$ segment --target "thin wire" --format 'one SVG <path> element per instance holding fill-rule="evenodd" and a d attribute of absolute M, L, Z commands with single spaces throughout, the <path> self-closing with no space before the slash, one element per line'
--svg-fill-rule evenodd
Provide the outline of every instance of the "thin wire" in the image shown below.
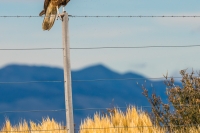
<path fill-rule="evenodd" d="M 156 80 L 161 79 L 165 79 L 164 77 L 160 77 L 158 78 L 128 78 L 114 79 L 98 79 L 84 80 L 72 80 L 72 82 L 89 82 L 104 81 L 116 81 L 131 80 L 153 80 L 158 79 Z M 18 81 L 10 82 L 0 82 L 0 84 L 22 84 L 37 83 L 52 83 L 50 82 L 57 83 L 63 83 L 64 81 L 59 80 L 57 81 L 30 81 L 16 82 Z M 167 77 L 170 78 L 179 79 L 183 77 Z"/>
<path fill-rule="evenodd" d="M 171 46 L 173 45 L 169 46 L 145 46 L 131 47 L 92 47 L 78 48 L 69 48 L 72 49 L 134 49 L 149 48 L 175 48 L 179 47 L 177 48 L 193 47 L 200 47 L 200 45 L 189 45 L 175 46 Z"/>
<path fill-rule="evenodd" d="M 86 108 L 78 109 L 74 109 L 74 111 L 81 111 L 94 110 L 103 110 L 114 109 L 110 107 L 106 107 L 108 108 Z M 196 104 L 198 105 L 169 105 L 169 107 L 185 107 L 196 106 L 200 106 L 200 105 Z M 125 107 L 113 107 L 116 109 L 127 109 L 129 106 Z M 140 106 L 140 108 L 152 108 L 152 106 Z M 61 110 L 64 111 L 65 111 L 65 109 Z"/>
<path fill-rule="evenodd" d="M 126 128 L 124 129 L 131 128 L 142 128 L 157 127 L 155 126 L 133 126 L 131 127 L 111 127 L 97 128 L 76 128 L 73 130 L 93 130 L 97 129 L 95 130 L 108 129 L 114 129 L 112 128 L 117 129 L 121 129 Z M 49 131 L 64 130 L 68 130 L 66 129 L 52 129 L 50 130 L 28 130 L 14 131 L 0 131 L 1 132 L 28 132 L 41 131 L 41 132 L 45 131 Z M 199 124 L 186 124 L 182 125 L 175 125 L 161 126 L 164 127 L 189 127 L 196 126 L 200 126 Z"/>
<path fill-rule="evenodd" d="M 3 50 L 7 51 L 10 50 L 59 50 L 64 48 L 25 48 L 23 49 L 0 49 L 0 50 L 4 51 Z"/>
<path fill-rule="evenodd" d="M 77 128 L 74 130 L 87 130 L 87 129 L 91 130 L 94 129 L 92 130 L 97 129 L 108 129 L 112 128 L 110 129 L 117 128 L 145 128 L 143 127 L 147 128 L 152 127 L 157 127 L 155 126 L 133 126 L 131 127 L 112 127 L 98 128 Z M 175 125 L 161 126 L 164 127 L 189 127 L 196 126 L 200 126 L 199 124 L 187 124 L 183 125 Z"/>
<path fill-rule="evenodd" d="M 81 109 L 74 109 L 74 111 L 81 111 L 94 110 L 107 110 L 111 108 L 83 108 Z M 114 107 L 117 109 L 121 109 L 126 108 L 128 107 Z"/>
<path fill-rule="evenodd" d="M 123 78 L 119 79 L 100 79 L 86 80 L 71 80 L 74 82 L 89 82 L 102 81 L 117 81 L 130 80 L 144 80 L 153 79 L 151 80 L 160 79 L 166 79 L 163 77 L 159 77 L 157 78 L 125 78 L 121 79 Z M 171 78 L 178 79 L 183 77 L 169 77 L 167 78 Z"/>
<path fill-rule="evenodd" d="M 1 132 L 7 132 L 5 133 L 10 132 L 34 132 L 39 131 L 43 132 L 48 131 L 52 131 L 63 130 L 67 130 L 65 129 L 53 129 L 49 130 L 28 130 L 14 131 L 0 131 Z"/>
<path fill-rule="evenodd" d="M 16 15 L 15 17 L 15 15 L 11 16 L 6 15 L 4 16 L 0 16 L 2 18 L 32 18 L 30 17 L 37 18 L 38 17 L 43 18 L 43 16 L 31 16 L 33 15 L 27 16 L 20 16 Z"/>
<path fill-rule="evenodd" d="M 23 84 L 36 83 L 53 83 L 51 82 L 56 83 L 60 83 L 65 81 L 25 81 L 23 82 L 0 82 L 0 84 Z"/>
<path fill-rule="evenodd" d="M 13 111 L 4 111 L 0 112 L 0 114 L 13 113 L 23 113 L 38 112 L 59 112 L 66 111 L 66 109 L 58 109 L 54 110 L 25 110 L 19 111 L 21 110 Z M 105 110 L 110 108 L 81 108 L 83 109 L 79 108 L 81 109 L 72 109 L 75 111 L 79 111 L 94 110 Z M 126 107 L 114 107 L 120 109 L 124 108 L 128 108 Z"/>
<path fill-rule="evenodd" d="M 13 113 L 24 113 L 39 112 L 64 112 L 67 110 L 65 109 L 57 109 L 53 110 L 23 110 L 19 111 L 21 110 L 13 111 L 4 111 L 0 112 L 0 114 Z M 114 109 L 110 107 L 106 107 L 108 108 L 85 108 L 73 109 L 73 111 L 81 111 L 96 110 L 105 110 Z M 200 105 L 169 105 L 169 107 L 185 107 L 196 106 L 200 106 Z M 116 109 L 127 109 L 129 106 L 125 107 L 113 107 Z M 140 108 L 152 108 L 152 106 L 140 106 Z"/>
<path fill-rule="evenodd" d="M 89 129 L 103 129 L 116 128 L 137 128 L 150 127 L 157 127 L 155 126 L 133 126 L 131 127 L 112 127 L 98 128 L 84 128 L 74 129 L 76 130 Z M 185 126 L 183 127 L 192 126 L 200 126 L 199 124 L 187 124 L 183 125 L 176 125 L 162 126 L 163 127 L 182 127 Z"/>
<path fill-rule="evenodd" d="M 188 17 L 191 18 L 195 18 L 200 17 L 199 15 L 98 15 L 100 16 L 96 15 L 68 15 L 69 17 L 76 18 L 184 18 Z M 27 15 L 14 15 L 10 16 L 6 15 L 1 15 L 3 16 L 0 16 L 2 18 L 37 18 L 50 17 L 54 17 L 52 16 L 36 16 L 32 15 L 34 16 L 30 15 L 29 16 Z"/>
<path fill-rule="evenodd" d="M 134 49 L 149 48 L 175 48 L 179 47 L 177 48 L 193 47 L 200 47 L 200 45 L 188 45 L 176 46 L 172 45 L 170 46 L 146 46 L 130 47 L 83 47 L 71 48 L 69 49 L 76 50 L 82 50 L 87 49 L 85 50 L 90 49 L 88 50 L 93 49 Z M 3 50 L 7 51 L 10 50 L 59 50 L 64 48 L 23 48 L 25 49 L 21 48 L 20 49 L 12 48 L 14 49 L 9 49 L 3 48 L 5 49 L 0 49 L 0 50 L 4 51 Z"/>
<path fill-rule="evenodd" d="M 0 114 L 11 113 L 23 113 L 36 112 L 58 112 L 65 111 L 65 109 L 59 109 L 55 110 L 26 110 L 18 111 L 20 110 L 16 111 L 6 111 L 0 112 Z"/>
<path fill-rule="evenodd" d="M 74 18 L 72 17 L 91 18 L 162 18 L 166 17 L 169 18 L 174 17 L 172 18 L 180 17 L 178 18 L 183 17 L 181 18 L 190 17 L 194 18 L 196 17 L 200 17 L 199 15 L 185 15 L 187 16 L 181 15 L 99 15 L 101 16 L 93 15 L 84 15 L 86 16 L 82 15 L 69 15 L 69 17 L 70 17 Z"/>

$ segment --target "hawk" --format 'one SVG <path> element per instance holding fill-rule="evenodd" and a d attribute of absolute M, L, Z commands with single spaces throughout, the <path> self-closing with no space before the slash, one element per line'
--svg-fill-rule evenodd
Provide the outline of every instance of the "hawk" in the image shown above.
<path fill-rule="evenodd" d="M 44 3 L 44 9 L 40 12 L 39 16 L 41 16 L 45 14 L 44 21 L 43 19 L 42 29 L 45 30 L 50 30 L 52 27 L 56 18 L 59 17 L 59 10 L 58 10 L 62 5 L 63 7 L 63 11 L 64 9 L 64 5 L 65 7 L 70 0 L 45 0 Z"/>

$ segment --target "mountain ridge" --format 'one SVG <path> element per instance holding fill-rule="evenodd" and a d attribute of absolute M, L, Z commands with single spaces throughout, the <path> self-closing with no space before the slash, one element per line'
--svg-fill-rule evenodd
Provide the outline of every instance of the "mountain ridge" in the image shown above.
<path fill-rule="evenodd" d="M 121 74 L 114 71 L 100 64 L 98 65 L 90 66 L 76 71 L 72 71 L 72 79 L 73 99 L 73 103 L 74 109 L 87 108 L 106 108 L 114 106 L 121 106 L 123 107 L 131 104 L 139 107 L 142 106 L 149 106 L 148 102 L 142 94 L 142 89 L 135 82 L 139 82 L 140 85 L 145 83 L 147 88 L 150 88 L 151 93 L 151 84 L 156 84 L 154 85 L 160 88 L 156 91 L 162 98 L 167 99 L 164 93 L 165 89 L 165 86 L 162 81 L 158 81 L 140 80 L 111 80 L 114 79 L 137 78 L 145 78 L 144 76 L 134 73 L 129 72 Z M 42 83 L 6 84 L 0 84 L 0 111 L 21 110 L 48 110 L 63 109 L 65 108 L 64 99 L 64 87 L 63 82 L 45 82 L 47 83 L 40 82 Z M 59 68 L 44 66 L 37 66 L 11 64 L 0 69 L 0 82 L 8 82 L 37 81 L 64 81 L 63 76 L 63 70 Z M 6 116 L 11 119 L 11 122 L 15 122 L 24 118 L 24 119 L 36 121 L 46 116 L 52 117 L 59 121 L 65 121 L 65 112 L 38 112 L 30 113 L 26 113 L 8 113 L 0 114 L 0 123 L 4 123 L 4 117 Z M 80 120 L 92 115 L 97 111 L 107 111 L 105 110 L 74 110 L 75 123 L 80 125 Z M 93 80 L 95 79 L 109 79 L 107 80 L 85 81 L 88 80 Z M 78 80 L 84 80 L 82 81 L 76 81 Z"/>

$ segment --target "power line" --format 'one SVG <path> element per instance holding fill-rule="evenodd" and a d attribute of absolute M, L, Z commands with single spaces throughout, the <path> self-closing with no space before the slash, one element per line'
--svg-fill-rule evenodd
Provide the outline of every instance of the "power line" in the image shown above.
<path fill-rule="evenodd" d="M 128 106 L 126 107 L 116 107 L 112 108 L 114 107 L 100 108 L 86 108 L 78 109 L 74 109 L 74 111 L 82 111 L 95 110 L 103 110 L 116 109 L 126 109 L 130 107 Z M 198 105 L 169 105 L 169 107 L 186 107 L 195 106 L 199 106 L 200 108 L 200 105 L 196 104 Z M 143 108 L 141 109 L 146 108 L 152 108 L 152 106 L 141 106 L 136 108 Z"/>
<path fill-rule="evenodd" d="M 37 18 L 38 17 L 43 18 L 43 16 L 32 16 L 34 15 L 27 16 L 23 15 L 25 16 L 19 15 L 21 16 L 15 15 L 10 15 L 12 16 L 5 15 L 4 16 L 0 16 L 2 18 Z"/>
<path fill-rule="evenodd" d="M 150 48 L 178 48 L 193 47 L 200 47 L 200 45 L 184 45 L 178 46 L 173 45 L 169 46 L 140 46 L 136 47 L 138 46 L 132 47 L 127 47 L 129 46 L 125 47 L 81 47 L 73 48 L 73 47 L 69 49 L 76 50 L 82 50 L 87 49 L 85 50 L 89 49 L 87 50 L 98 49 L 135 49 Z M 60 50 L 64 48 L 10 48 L 12 49 L 6 48 L 1 49 L 3 48 L 0 49 L 0 50 L 4 51 L 15 50 Z"/>
<path fill-rule="evenodd" d="M 199 18 L 200 16 L 198 15 L 69 15 L 69 17 L 74 18 L 189 18 L 187 17 L 192 18 Z M 27 15 L 13 15 L 9 16 L 7 15 L 4 15 L 0 16 L 2 18 L 38 18 L 49 17 L 53 17 L 51 16 L 43 16 Z"/>
<path fill-rule="evenodd" d="M 16 133 L 21 132 L 39 132 L 37 131 L 41 132 L 39 131 L 43 132 L 50 131 L 54 131 L 65 130 L 67 129 L 51 129 L 47 130 L 23 130 L 19 131 L 21 130 L 17 131 L 0 131 L 0 133 L 3 132 L 1 133 L 6 132 L 4 133 L 13 132 L 18 132 Z"/>
<path fill-rule="evenodd" d="M 0 84 L 23 84 L 36 83 L 60 83 L 65 81 L 20 81 L 22 82 L 18 81 L 20 82 L 15 81 L 13 82 L 0 82 Z"/>
<path fill-rule="evenodd" d="M 7 51 L 12 50 L 10 51 L 17 50 L 59 50 L 64 48 L 14 48 L 10 49 L 2 48 L 4 49 L 1 48 L 0 50 L 5 51 Z"/>
<path fill-rule="evenodd" d="M 192 15 L 185 15 L 187 16 L 183 15 L 103 15 L 99 16 L 93 15 L 88 15 L 90 16 L 86 15 L 85 16 L 83 15 L 69 15 L 69 17 L 74 17 L 89 18 L 103 18 L 101 17 L 106 18 L 160 18 L 169 17 L 167 18 L 171 17 L 169 18 L 174 17 L 174 18 L 179 17 L 180 19 L 180 17 L 184 18 L 187 17 L 191 17 L 195 18 L 196 17 L 200 17 L 200 16 L 196 15 L 190 16 Z"/>
<path fill-rule="evenodd" d="M 0 112 L 0 114 L 13 113 L 25 113 L 40 112 L 63 112 L 67 110 L 65 109 L 54 109 L 50 110 L 22 110 L 8 111 L 4 111 Z M 115 108 L 111 107 L 97 108 L 81 108 L 73 109 L 73 111 L 81 111 L 96 110 L 102 110 L 117 109 L 126 109 L 130 107 L 128 106 L 126 107 L 113 107 Z M 195 106 L 199 107 L 198 106 L 200 107 L 200 105 L 196 104 L 198 105 L 169 105 L 169 107 L 186 107 Z M 142 108 L 140 109 L 147 108 L 152 108 L 152 106 L 141 106 L 136 108 Z"/>
<path fill-rule="evenodd" d="M 127 78 L 113 79 L 98 79 L 84 80 L 71 80 L 74 82 L 88 82 L 103 81 L 116 81 L 131 80 L 151 80 L 162 79 L 166 79 L 163 77 L 159 77 L 157 78 Z M 167 78 L 171 78 L 178 79 L 183 77 L 169 77 Z"/>
<path fill-rule="evenodd" d="M 18 111 L 20 110 L 16 111 L 18 110 L 14 111 L 4 111 L 0 112 L 0 114 L 11 113 L 24 113 L 37 112 L 58 112 L 65 111 L 65 109 L 58 109 L 54 110 L 24 110 Z"/>
<path fill-rule="evenodd" d="M 62 112 L 67 110 L 65 109 L 56 109 L 52 110 L 23 110 L 19 111 L 21 110 L 11 111 L 4 111 L 0 112 L 0 114 L 13 113 L 25 113 L 40 112 Z M 96 110 L 105 110 L 110 108 L 80 108 L 78 109 L 72 109 L 75 111 L 81 111 Z M 114 107 L 118 109 L 126 108 L 128 107 Z"/>
<path fill-rule="evenodd" d="M 99 79 L 83 80 L 72 80 L 72 82 L 89 82 L 104 81 L 116 81 L 131 80 L 151 80 L 162 79 L 166 79 L 163 77 L 159 77 L 157 78 L 128 78 L 112 79 Z M 18 81 L 20 82 L 15 81 L 11 82 L 13 81 L 9 82 L 0 82 L 0 84 L 22 84 L 37 83 L 61 83 L 65 81 L 59 80 L 56 81 Z M 167 77 L 170 78 L 179 79 L 183 77 Z"/>
<path fill-rule="evenodd" d="M 99 128 L 79 128 L 74 130 L 85 130 L 90 129 L 88 130 L 92 129 L 90 130 L 94 129 L 92 130 L 96 129 L 98 130 L 98 129 L 102 130 L 100 129 L 114 129 L 112 128 L 116 129 L 114 128 L 118 129 L 122 128 L 120 129 L 125 128 L 125 129 L 128 128 L 126 129 L 131 128 L 144 128 L 155 127 L 157 126 L 137 126 L 125 127 L 127 126 L 121 127 L 123 126 L 119 127 L 115 126 L 116 127 L 105 127 L 101 128 L 103 127 Z M 172 125 L 160 126 L 163 127 L 189 127 L 196 126 L 200 126 L 199 124 L 186 124 L 182 125 Z"/>
<path fill-rule="evenodd" d="M 138 46 L 132 47 L 92 47 L 78 48 L 69 48 L 72 49 L 134 49 L 149 48 L 178 48 L 176 47 L 180 48 L 183 47 L 181 48 L 188 47 L 200 47 L 200 45 L 188 45 L 176 46 L 170 45 L 172 46 L 140 46 L 136 47 Z"/>
<path fill-rule="evenodd" d="M 81 130 L 85 129 L 83 130 L 92 129 L 111 129 L 109 128 L 113 129 L 111 128 L 117 128 L 115 129 L 120 128 L 145 128 L 143 127 L 147 128 L 152 127 L 157 127 L 155 126 L 138 126 L 124 127 L 120 127 L 114 126 L 116 127 L 111 127 L 97 128 L 80 128 L 75 130 Z M 189 127 L 196 126 L 200 126 L 199 124 L 186 124 L 182 125 L 175 125 L 161 126 L 164 127 Z"/>
<path fill-rule="evenodd" d="M 125 128 L 123 129 L 136 128 L 150 128 L 150 127 L 154 128 L 157 126 L 142 126 L 136 125 L 138 126 L 128 126 L 130 127 L 125 126 L 121 126 L 117 127 L 118 126 L 112 127 L 107 127 L 91 128 L 75 128 L 75 130 L 96 130 L 111 129 L 121 129 Z M 57 129 L 41 130 L 27 130 L 11 131 L 0 131 L 0 132 L 4 133 L 3 132 L 9 133 L 7 132 L 33 132 L 40 131 L 38 132 L 52 131 L 67 130 L 63 128 L 61 129 Z M 187 127 L 200 126 L 199 124 L 184 124 L 182 125 L 172 125 L 160 126 L 163 127 Z"/>

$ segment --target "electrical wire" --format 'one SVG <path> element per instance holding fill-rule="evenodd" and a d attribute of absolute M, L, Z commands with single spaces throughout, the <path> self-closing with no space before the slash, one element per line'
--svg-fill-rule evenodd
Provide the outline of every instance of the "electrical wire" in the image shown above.
<path fill-rule="evenodd" d="M 21 130 L 17 131 L 0 131 L 0 133 L 2 132 L 2 133 L 6 132 L 4 133 L 13 132 L 18 132 L 16 133 L 21 132 L 40 132 L 53 131 L 66 130 L 68 129 L 50 129 L 48 130 L 23 130 L 19 131 Z"/>
<path fill-rule="evenodd" d="M 116 46 L 110 47 L 85 47 L 69 48 L 72 50 L 82 50 L 86 49 L 84 50 L 100 49 L 139 49 L 146 48 L 144 49 L 149 48 L 181 48 L 196 47 L 200 47 L 200 45 L 184 45 L 178 46 L 172 45 L 170 46 L 141 46 L 127 47 L 129 46 L 125 47 L 114 47 Z M 0 50 L 5 51 L 9 51 L 9 50 L 13 51 L 14 50 L 60 50 L 64 48 L 11 48 L 13 49 L 5 48 L 0 48 Z"/>
<path fill-rule="evenodd" d="M 58 109 L 54 110 L 23 110 L 19 111 L 21 110 L 11 111 L 4 111 L 0 112 L 0 114 L 13 113 L 24 113 L 37 112 L 58 112 L 65 111 L 65 109 Z"/>
<path fill-rule="evenodd" d="M 22 110 L 6 111 L 1 111 L 0 114 L 15 113 L 31 113 L 36 112 L 34 113 L 41 112 L 64 112 L 67 110 L 65 109 L 53 109 L 51 110 Z M 96 110 L 108 110 L 112 109 L 110 110 L 115 109 L 127 109 L 129 106 L 125 107 L 109 107 L 105 108 L 107 107 L 101 108 L 81 108 L 73 109 L 73 111 L 81 111 Z M 200 107 L 200 105 L 196 104 L 198 105 L 169 105 L 169 107 L 186 107 L 195 106 L 199 107 L 198 106 Z M 148 108 L 152 108 L 152 106 L 140 106 L 140 107 L 136 107 L 140 109 L 141 108 L 141 109 Z"/>
<path fill-rule="evenodd" d="M 172 46 L 141 46 L 127 47 L 92 47 L 78 48 L 69 48 L 72 49 L 135 49 L 150 48 L 178 48 L 193 47 L 200 47 L 200 45 L 186 45 L 178 46 L 174 46 L 170 45 Z"/>
<path fill-rule="evenodd" d="M 20 82 L 19 80 L 19 82 L 15 81 L 13 82 L 0 82 L 0 84 L 23 84 L 36 83 L 60 83 L 65 81 L 24 81 Z"/>
<path fill-rule="evenodd" d="M 68 15 L 68 17 L 75 18 L 199 18 L 200 16 L 198 15 Z M 3 18 L 37 18 L 50 17 L 54 17 L 52 16 L 43 16 L 27 15 L 9 15 L 11 16 L 7 15 L 1 15 L 0 17 Z"/>
<path fill-rule="evenodd" d="M 145 128 L 156 127 L 154 126 L 142 126 L 136 125 L 138 126 L 134 126 L 128 127 L 126 126 L 122 127 L 124 126 L 116 127 L 118 126 L 112 127 L 108 127 L 92 128 L 76 128 L 73 130 L 96 130 L 111 129 L 121 129 L 125 128 L 123 129 L 136 128 Z M 67 130 L 69 129 L 64 129 L 65 128 L 61 129 L 57 129 L 41 130 L 23 130 L 19 131 L 21 130 L 17 131 L 0 131 L 0 132 L 4 133 L 3 132 L 9 133 L 7 132 L 37 132 L 35 131 L 39 132 L 42 131 L 40 132 L 50 131 Z M 164 127 L 187 127 L 200 126 L 199 124 L 184 124 L 182 125 L 171 125 L 161 126 Z"/>
<path fill-rule="evenodd" d="M 76 18 L 76 17 L 79 18 L 172 18 L 170 17 L 175 18 L 183 18 L 187 17 L 192 18 L 200 17 L 199 15 L 98 15 L 100 16 L 96 15 L 69 15 L 69 17 Z"/>
<path fill-rule="evenodd" d="M 156 78 L 128 78 L 112 79 L 99 79 L 83 80 L 72 80 L 72 82 L 89 82 L 104 81 L 117 81 L 132 80 L 151 80 L 166 79 L 163 77 L 160 77 Z M 7 82 L 3 81 L 5 82 L 0 82 L 0 84 L 22 84 L 37 83 L 62 83 L 65 81 L 58 80 L 56 81 L 20 81 L 22 82 L 18 81 L 20 82 L 15 81 Z M 179 79 L 183 77 L 181 77 L 169 77 L 167 78 Z"/>
<path fill-rule="evenodd" d="M 17 50 L 59 50 L 64 48 L 19 48 L 21 49 L 15 48 L 10 49 L 6 48 L 1 49 L 3 48 L 0 49 L 2 51 L 7 51 L 12 50 L 10 51 Z"/>
<path fill-rule="evenodd" d="M 131 80 L 152 80 L 165 79 L 164 77 L 160 77 L 156 78 L 128 78 L 114 79 L 99 79 L 85 80 L 71 80 L 74 82 L 88 82 L 103 81 L 116 81 Z M 179 79 L 183 77 L 167 77 L 170 78 Z"/>

